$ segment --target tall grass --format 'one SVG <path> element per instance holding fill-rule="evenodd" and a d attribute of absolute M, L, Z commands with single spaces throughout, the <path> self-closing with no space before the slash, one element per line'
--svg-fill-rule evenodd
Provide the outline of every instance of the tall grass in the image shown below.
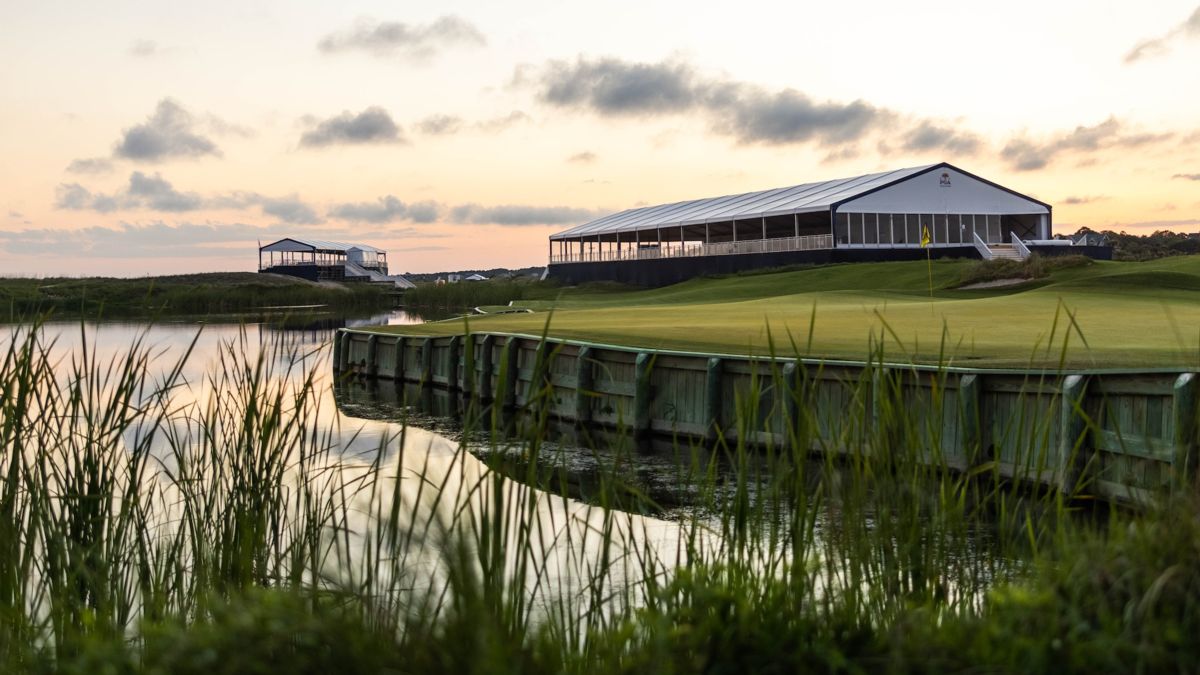
<path fill-rule="evenodd" d="M 142 340 L 107 361 L 89 343 L 65 356 L 36 324 L 8 335 L 0 375 L 0 664 L 8 671 L 215 672 L 263 671 L 670 672 L 933 670 L 947 669 L 1183 669 L 1197 657 L 1200 526 L 1188 501 L 1130 514 L 1102 508 L 1103 519 L 1079 517 L 1070 496 L 1005 481 L 984 461 L 968 472 L 950 470 L 935 428 L 906 413 L 905 393 L 874 370 L 847 385 L 851 394 L 834 453 L 822 447 L 810 406 L 815 380 L 792 381 L 765 364 L 756 390 L 794 399 L 785 440 L 754 448 L 748 442 L 775 415 L 758 394 L 737 400 L 737 432 L 713 445 L 676 444 L 674 481 L 690 499 L 666 521 L 656 503 L 628 477 L 638 449 L 629 442 L 594 449 L 597 479 L 582 485 L 570 480 L 571 455 L 550 442 L 549 389 L 533 392 L 512 437 L 503 435 L 499 411 L 471 400 L 465 419 L 490 445 L 478 453 L 404 424 L 365 454 L 343 454 L 345 434 L 324 402 L 324 356 L 273 342 L 257 353 L 245 335 L 225 343 L 204 379 L 188 379 L 189 350 L 167 362 Z M 868 424 L 868 397 L 878 413 Z"/>
<path fill-rule="evenodd" d="M 512 301 L 553 298 L 558 291 L 558 286 L 551 282 L 519 280 L 494 279 L 480 282 L 462 282 L 446 284 L 423 283 L 405 292 L 404 301 L 406 306 L 421 308 L 448 309 L 466 309 L 483 306 L 506 305 Z"/>

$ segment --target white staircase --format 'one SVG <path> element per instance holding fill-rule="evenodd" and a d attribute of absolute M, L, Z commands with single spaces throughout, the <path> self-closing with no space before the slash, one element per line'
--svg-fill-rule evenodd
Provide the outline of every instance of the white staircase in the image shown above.
<path fill-rule="evenodd" d="M 996 243 L 985 243 L 977 233 L 974 237 L 974 244 L 981 257 L 985 260 L 1000 259 L 1007 259 L 1019 261 L 1026 259 L 1030 254 L 1028 247 L 1014 233 L 1010 244 Z"/>
<path fill-rule="evenodd" d="M 992 255 L 992 259 L 1008 259 L 1020 261 L 1024 258 L 1019 251 L 1011 245 L 1005 244 L 991 244 L 987 246 Z"/>

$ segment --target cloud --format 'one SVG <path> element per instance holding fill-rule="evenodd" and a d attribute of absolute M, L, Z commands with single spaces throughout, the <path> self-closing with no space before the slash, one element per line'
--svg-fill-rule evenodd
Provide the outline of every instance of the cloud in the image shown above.
<path fill-rule="evenodd" d="M 570 163 L 585 164 L 589 164 L 595 162 L 598 156 L 593 152 L 589 151 L 585 151 L 569 156 L 566 161 Z"/>
<path fill-rule="evenodd" d="M 436 114 L 425 118 L 414 125 L 419 132 L 426 135 L 435 136 L 456 134 L 465 131 L 477 131 L 487 133 L 500 133 L 519 123 L 528 121 L 532 118 L 522 111 L 516 110 L 507 115 L 481 120 L 473 123 L 469 123 L 460 117 L 452 115 Z"/>
<path fill-rule="evenodd" d="M 432 115 L 417 123 L 416 126 L 421 133 L 428 135 L 444 135 L 453 134 L 460 130 L 463 125 L 463 121 L 460 117 L 448 115 Z"/>
<path fill-rule="evenodd" d="M 386 110 L 377 106 L 372 106 L 356 114 L 346 111 L 335 117 L 315 122 L 313 128 L 303 134 L 299 144 L 304 147 L 324 147 L 332 145 L 355 145 L 401 143 L 405 142 L 401 129 Z"/>
<path fill-rule="evenodd" d="M 1062 204 L 1071 205 L 1082 205 L 1106 200 L 1110 197 L 1103 195 L 1096 195 L 1094 196 L 1068 196 L 1061 201 Z"/>
<path fill-rule="evenodd" d="M 214 142 L 198 133 L 196 119 L 174 100 L 167 98 L 159 102 L 154 113 L 144 122 L 124 130 L 113 151 L 115 157 L 140 161 L 156 162 L 174 158 L 196 158 L 208 155 L 221 156 L 220 151 Z"/>
<path fill-rule="evenodd" d="M 1178 173 L 1173 175 L 1173 178 L 1178 179 L 1182 179 L 1192 181 L 1200 181 L 1200 173 Z"/>
<path fill-rule="evenodd" d="M 153 176 L 134 170 L 124 188 L 111 194 L 94 193 L 77 183 L 63 183 L 57 187 L 55 205 L 59 209 L 108 213 L 121 209 L 138 209 L 170 213 L 178 213 L 209 209 L 238 209 L 257 208 L 265 215 L 271 216 L 284 223 L 306 225 L 321 223 L 322 220 L 315 209 L 296 196 L 272 197 L 250 192 L 237 192 L 225 195 L 206 197 L 194 192 L 178 190 L 157 172 Z"/>
<path fill-rule="evenodd" d="M 895 119 L 894 113 L 861 100 L 846 103 L 814 100 L 804 93 L 793 89 L 771 91 L 760 86 L 725 78 L 704 77 L 686 62 L 676 59 L 653 63 L 637 63 L 609 57 L 594 59 L 580 57 L 573 61 L 551 61 L 539 69 L 518 69 L 513 81 L 516 86 L 533 86 L 540 102 L 554 107 L 586 111 L 604 117 L 645 117 L 699 113 L 707 117 L 717 133 L 734 137 L 740 143 L 781 145 L 815 141 L 827 146 L 858 140 L 870 132 L 885 127 Z"/>
<path fill-rule="evenodd" d="M 696 106 L 703 93 L 697 75 L 691 66 L 680 61 L 666 61 L 659 63 L 634 63 L 610 57 L 591 60 L 580 57 L 575 62 L 550 61 L 538 76 L 538 96 L 543 102 L 559 107 L 583 109 L 605 116 L 670 114 L 684 112 Z"/>
<path fill-rule="evenodd" d="M 1045 168 L 1062 154 L 1091 153 L 1114 147 L 1137 147 L 1168 140 L 1174 134 L 1124 134 L 1124 124 L 1113 116 L 1093 126 L 1078 126 L 1071 131 L 1038 141 L 1023 136 L 1015 137 L 1008 142 L 1001 151 L 1001 157 L 1007 161 L 1011 167 L 1019 171 L 1035 170 Z"/>
<path fill-rule="evenodd" d="M 140 39 L 134 41 L 130 46 L 128 52 L 131 55 L 136 57 L 147 58 L 163 53 L 163 49 L 153 40 Z"/>
<path fill-rule="evenodd" d="M 442 208 L 435 202 L 428 201 L 406 204 L 392 194 L 379 198 L 376 202 L 346 203 L 335 205 L 328 212 L 328 217 L 354 222 L 364 222 L 374 224 L 381 224 L 404 221 L 424 224 L 436 221 Z"/>
<path fill-rule="evenodd" d="M 180 192 L 158 174 L 149 177 L 138 170 L 130 175 L 129 185 L 125 194 L 129 206 L 144 208 L 157 211 L 172 212 L 182 212 L 195 210 L 205 205 L 204 199 L 194 192 Z"/>
<path fill-rule="evenodd" d="M 68 249 L 80 255 L 105 258 L 187 257 L 203 257 L 239 255 L 253 256 L 258 241 L 264 242 L 296 234 L 296 225 L 283 223 L 261 226 L 241 223 L 187 222 L 172 224 L 155 221 L 135 224 L 123 222 L 114 227 L 91 226 L 78 229 L 42 228 L 0 232 L 0 247 L 14 254 L 28 255 L 53 253 Z M 335 239 L 353 239 L 357 234 L 344 228 L 329 229 L 323 228 L 319 235 Z"/>
<path fill-rule="evenodd" d="M 318 44 L 318 50 L 327 54 L 349 51 L 364 51 L 378 57 L 398 57 L 417 62 L 428 60 L 444 49 L 457 46 L 478 47 L 486 44 L 486 39 L 482 32 L 471 23 L 457 16 L 445 15 L 428 24 L 420 25 L 395 22 L 381 22 L 366 18 L 359 18 L 351 28 L 325 36 Z"/>
<path fill-rule="evenodd" d="M 475 204 L 463 204 L 450 209 L 449 218 L 454 222 L 464 224 L 490 224 L 508 226 L 547 225 L 559 225 L 583 222 L 594 219 L 598 214 L 595 210 L 562 206 L 538 206 L 516 205 L 482 206 Z"/>
<path fill-rule="evenodd" d="M 92 158 L 82 158 L 73 160 L 66 169 L 67 172 L 77 174 L 101 175 L 109 173 L 113 170 L 114 166 L 111 160 L 101 157 L 96 157 Z"/>
<path fill-rule="evenodd" d="M 485 132 L 496 133 L 506 130 L 517 124 L 531 121 L 531 117 L 525 112 L 519 110 L 515 110 L 506 115 L 480 121 L 475 124 L 475 128 Z"/>
<path fill-rule="evenodd" d="M 975 134 L 937 125 L 929 121 L 923 121 L 903 135 L 901 147 L 906 151 L 915 152 L 943 151 L 960 155 L 972 155 L 979 151 L 983 144 L 982 140 Z"/>
<path fill-rule="evenodd" d="M 1162 35 L 1141 41 L 1124 56 L 1124 63 L 1129 64 L 1145 58 L 1162 55 L 1168 53 L 1172 44 L 1181 40 L 1200 38 L 1200 6 L 1187 19 Z"/>
<path fill-rule="evenodd" d="M 1123 227 L 1142 228 L 1154 228 L 1158 229 L 1165 228 L 1182 227 L 1196 225 L 1200 225 L 1200 219 L 1194 218 L 1187 219 L 1143 221 L 1124 224 Z"/>

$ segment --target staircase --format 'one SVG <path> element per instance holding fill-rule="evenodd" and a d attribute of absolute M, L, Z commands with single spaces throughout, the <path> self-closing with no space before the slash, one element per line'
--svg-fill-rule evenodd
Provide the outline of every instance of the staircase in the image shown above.
<path fill-rule="evenodd" d="M 1013 234 L 1011 244 L 997 243 L 988 244 L 984 242 L 977 233 L 974 237 L 974 244 L 982 259 L 987 260 L 998 259 L 1023 260 L 1029 256 L 1030 252 L 1027 246 Z"/>
<path fill-rule="evenodd" d="M 990 251 L 993 259 L 1009 259 L 1019 261 L 1023 259 L 1022 255 L 1014 246 L 1007 244 L 990 244 L 987 246 Z"/>

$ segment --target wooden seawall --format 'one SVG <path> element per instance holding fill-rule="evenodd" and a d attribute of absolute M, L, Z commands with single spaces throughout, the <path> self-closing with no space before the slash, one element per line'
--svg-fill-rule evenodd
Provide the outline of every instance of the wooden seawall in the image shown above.
<path fill-rule="evenodd" d="M 720 437 L 765 445 L 782 445 L 801 439 L 820 452 L 882 451 L 891 448 L 920 448 L 929 460 L 955 468 L 989 467 L 1005 476 L 1113 499 L 1142 501 L 1159 491 L 1189 484 L 1197 441 L 1198 375 L 1179 371 L 1016 371 L 783 358 L 757 358 L 631 348 L 525 335 L 477 333 L 450 337 L 416 337 L 342 328 L 334 337 L 334 370 L 376 379 L 443 388 L 512 408 L 540 405 L 562 420 L 627 429 L 637 434 L 660 433 L 710 440 Z"/>

